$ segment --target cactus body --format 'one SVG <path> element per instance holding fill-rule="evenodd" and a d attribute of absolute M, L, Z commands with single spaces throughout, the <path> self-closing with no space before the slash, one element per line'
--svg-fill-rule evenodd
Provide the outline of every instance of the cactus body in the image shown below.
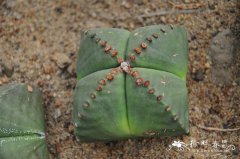
<path fill-rule="evenodd" d="M 42 104 L 42 100 L 40 91 L 35 88 L 28 86 L 24 84 L 11 84 L 0 87 L 0 158 L 3 159 L 40 159 L 47 159 L 48 155 L 45 138 L 44 131 L 44 118 Z"/>
<path fill-rule="evenodd" d="M 74 100 L 73 121 L 76 127 L 75 132 L 78 137 L 83 141 L 105 141 L 129 138 L 160 136 L 171 136 L 184 134 L 189 132 L 188 113 L 188 106 L 186 82 L 187 66 L 187 55 L 188 51 L 186 31 L 181 27 L 157 25 L 140 28 L 130 33 L 127 31 L 119 29 L 95 29 L 84 33 L 82 38 L 78 61 L 77 69 L 78 81 L 74 96 Z M 111 56 L 116 50 L 119 52 L 116 56 Z M 107 42 L 108 46 L 101 46 Z"/>

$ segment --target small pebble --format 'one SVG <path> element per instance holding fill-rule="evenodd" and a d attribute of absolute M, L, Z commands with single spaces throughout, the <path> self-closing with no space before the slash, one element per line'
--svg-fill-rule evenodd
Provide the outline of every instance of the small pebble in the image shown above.
<path fill-rule="evenodd" d="M 204 78 L 204 71 L 202 69 L 198 69 L 197 71 L 196 69 L 196 72 L 192 74 L 192 79 L 198 82 L 203 80 Z"/>
<path fill-rule="evenodd" d="M 27 87 L 28 92 L 33 92 L 33 88 L 29 85 Z"/>
<path fill-rule="evenodd" d="M 58 65 L 59 68 L 63 69 L 67 67 L 71 62 L 70 58 L 66 55 L 62 53 L 58 53 L 54 54 L 52 58 L 54 62 Z"/>
<path fill-rule="evenodd" d="M 54 111 L 53 117 L 55 118 L 53 119 L 56 119 L 60 117 L 61 115 L 61 110 L 58 108 L 57 107 Z"/>

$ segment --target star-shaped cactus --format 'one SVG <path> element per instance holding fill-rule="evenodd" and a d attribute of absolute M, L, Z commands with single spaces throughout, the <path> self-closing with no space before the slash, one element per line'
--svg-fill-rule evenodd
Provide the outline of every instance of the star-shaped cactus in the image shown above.
<path fill-rule="evenodd" d="M 40 91 L 36 88 L 22 84 L 11 84 L 0 87 L 0 159 L 48 159 L 48 154 L 45 137 L 44 128 L 44 117 L 42 105 L 42 100 Z"/>
<path fill-rule="evenodd" d="M 74 100 L 73 121 L 76 127 L 75 132 L 81 141 L 105 141 L 129 138 L 156 136 L 170 136 L 183 134 L 189 132 L 188 113 L 188 106 L 186 82 L 188 45 L 186 32 L 183 27 L 157 25 L 140 28 L 130 33 L 127 30 L 110 28 L 106 29 L 94 29 L 83 33 L 82 36 L 77 66 L 78 81 L 74 96 Z"/>

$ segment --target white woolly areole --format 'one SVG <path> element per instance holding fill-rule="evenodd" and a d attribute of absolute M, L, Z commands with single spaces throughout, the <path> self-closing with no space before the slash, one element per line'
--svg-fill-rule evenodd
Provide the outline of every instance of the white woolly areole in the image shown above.
<path fill-rule="evenodd" d="M 122 71 L 129 72 L 130 68 L 130 64 L 127 62 L 123 61 L 123 63 L 122 61 L 120 67 L 124 70 Z"/>

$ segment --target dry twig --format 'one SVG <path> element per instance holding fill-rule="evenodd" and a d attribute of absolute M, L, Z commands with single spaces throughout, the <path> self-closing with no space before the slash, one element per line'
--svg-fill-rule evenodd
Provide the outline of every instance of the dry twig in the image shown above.
<path fill-rule="evenodd" d="M 171 6 L 172 4 L 172 9 L 170 10 L 165 10 L 163 11 L 150 13 L 146 15 L 140 15 L 139 18 L 143 18 L 155 16 L 161 16 L 175 14 L 189 14 L 202 12 L 204 10 L 203 6 L 204 7 L 207 5 L 204 3 L 198 3 L 182 4 L 174 4 L 173 2 L 169 1 L 168 2 Z"/>
<path fill-rule="evenodd" d="M 190 9 L 186 10 L 173 10 L 175 11 L 169 10 L 165 10 L 163 11 L 150 13 L 146 15 L 141 15 L 138 17 L 143 18 L 144 18 L 156 16 L 162 16 L 172 14 L 189 14 L 203 12 L 203 9 L 195 9 L 189 10 Z"/>
<path fill-rule="evenodd" d="M 196 9 L 201 8 L 206 6 L 206 4 L 204 3 L 196 3 L 182 4 L 176 4 L 170 1 L 168 1 L 169 4 L 173 6 L 173 8 L 176 8 L 182 10 L 180 9 L 187 10 Z"/>
<path fill-rule="evenodd" d="M 226 132 L 235 131 L 239 131 L 240 129 L 240 128 L 228 129 L 224 129 L 211 127 L 207 127 L 199 125 L 195 125 L 198 127 L 205 130 L 214 131 L 219 131 Z"/>

